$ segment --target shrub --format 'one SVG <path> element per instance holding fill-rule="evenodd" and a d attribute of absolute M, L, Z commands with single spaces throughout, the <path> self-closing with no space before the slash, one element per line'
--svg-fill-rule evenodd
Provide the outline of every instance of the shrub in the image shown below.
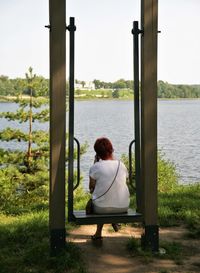
<path fill-rule="evenodd" d="M 159 152 L 158 155 L 158 191 L 161 192 L 167 192 L 172 191 L 176 188 L 178 184 L 179 176 L 176 170 L 175 164 L 166 159 L 165 158 L 163 153 Z M 131 193 L 135 193 L 135 159 L 133 155 L 132 162 L 132 168 L 133 172 L 131 184 L 130 181 L 128 183 L 129 189 Z M 128 158 L 124 153 L 121 158 L 122 162 L 123 161 L 129 171 L 129 165 Z"/>
<path fill-rule="evenodd" d="M 164 154 L 160 153 L 158 153 L 158 188 L 159 192 L 168 192 L 173 190 L 176 189 L 176 188 L 178 184 L 179 176 L 176 170 L 174 163 L 164 158 Z"/>

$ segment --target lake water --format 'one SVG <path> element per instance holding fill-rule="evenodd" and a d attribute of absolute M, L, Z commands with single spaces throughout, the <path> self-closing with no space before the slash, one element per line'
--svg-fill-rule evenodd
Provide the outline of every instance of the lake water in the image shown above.
<path fill-rule="evenodd" d="M 174 162 L 180 175 L 180 182 L 185 183 L 194 183 L 200 181 L 200 173 L 199 169 L 200 155 L 200 100 L 163 100 L 158 102 L 158 148 L 161 149 L 167 158 Z M 122 153 L 128 153 L 128 146 L 130 142 L 134 137 L 133 104 L 131 101 L 105 100 L 77 101 L 75 104 L 75 135 L 79 140 L 81 144 L 87 141 L 89 145 L 87 152 L 81 159 L 81 169 L 84 176 L 84 184 L 87 185 L 88 181 L 88 170 L 93 161 L 94 154 L 93 145 L 96 139 L 101 136 L 106 136 L 112 140 L 115 151 L 115 156 L 119 158 Z M 17 108 L 16 104 L 10 103 L 0 103 L 0 111 L 13 111 Z M 13 127 L 19 126 L 15 121 L 9 122 L 4 119 L 0 119 L 0 130 L 8 126 Z M 1 141 L 0 147 L 13 148 L 23 148 L 23 144 L 14 142 L 12 144 Z M 44 124 L 34 123 L 34 130 L 39 129 L 44 129 L 48 130 L 48 123 Z M 26 131 L 27 125 L 21 124 L 22 128 Z"/>

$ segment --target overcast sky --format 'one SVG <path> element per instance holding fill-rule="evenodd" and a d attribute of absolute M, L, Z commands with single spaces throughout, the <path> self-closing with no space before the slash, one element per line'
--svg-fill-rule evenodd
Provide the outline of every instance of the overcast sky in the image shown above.
<path fill-rule="evenodd" d="M 77 29 L 76 34 L 76 49 L 75 78 L 81 80 L 89 80 L 98 79 L 106 81 L 114 81 L 121 78 L 128 79 L 132 79 L 132 34 L 131 36 L 132 22 L 135 20 L 140 20 L 140 0 L 67 0 L 67 23 L 69 16 L 75 16 Z M 33 67 L 36 74 L 49 77 L 49 30 L 43 27 L 49 23 L 48 12 L 48 0 L 0 0 L 0 35 L 1 39 L 0 48 L 0 75 L 6 75 L 12 78 L 19 77 L 23 77 L 29 66 Z M 158 36 L 158 79 L 172 83 L 200 84 L 200 29 L 200 0 L 159 0 L 159 25 L 158 27 L 161 32 Z"/>

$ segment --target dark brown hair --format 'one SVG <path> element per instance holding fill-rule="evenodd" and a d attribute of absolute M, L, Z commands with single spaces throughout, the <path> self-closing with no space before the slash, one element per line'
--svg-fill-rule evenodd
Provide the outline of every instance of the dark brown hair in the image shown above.
<path fill-rule="evenodd" d="M 112 143 L 111 142 L 108 138 L 102 137 L 103 138 L 98 138 L 95 143 L 94 145 L 94 149 L 96 153 L 101 159 L 105 160 L 111 156 L 114 150 L 113 149 Z"/>

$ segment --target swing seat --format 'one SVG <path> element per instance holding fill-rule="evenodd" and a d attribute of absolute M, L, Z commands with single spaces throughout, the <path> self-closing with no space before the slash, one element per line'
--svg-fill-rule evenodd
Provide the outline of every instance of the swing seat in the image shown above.
<path fill-rule="evenodd" d="M 93 214 L 87 215 L 85 211 L 85 210 L 74 211 L 72 217 L 69 217 L 69 222 L 74 222 L 79 225 L 101 224 L 118 223 L 125 223 L 142 222 L 143 220 L 142 214 L 138 213 L 134 210 L 132 209 L 128 209 L 127 213 L 123 213 L 117 214 L 119 213 L 111 214 Z"/>

